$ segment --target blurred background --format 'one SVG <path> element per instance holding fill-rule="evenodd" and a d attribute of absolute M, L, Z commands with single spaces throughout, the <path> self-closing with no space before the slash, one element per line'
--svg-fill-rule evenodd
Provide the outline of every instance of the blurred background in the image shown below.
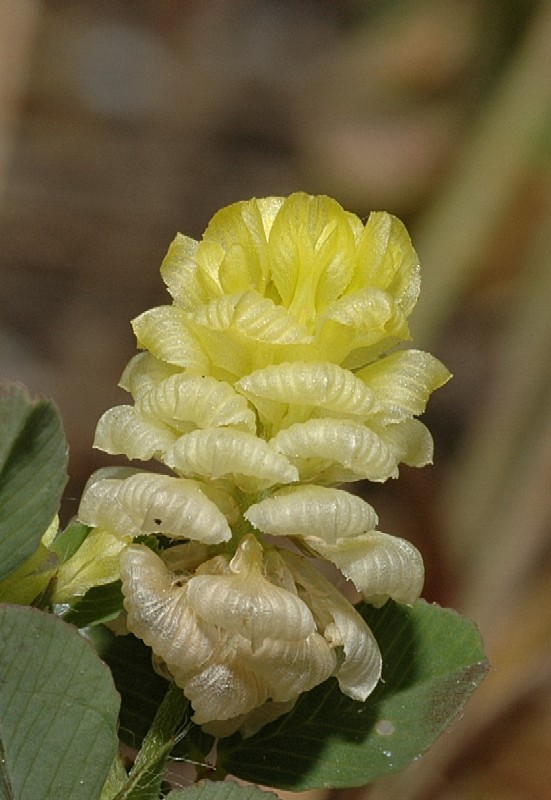
<path fill-rule="evenodd" d="M 377 800 L 548 800 L 551 772 L 551 3 L 530 0 L 175 0 L 0 0 L 0 378 L 23 381 L 32 392 L 51 395 L 61 409 L 70 446 L 70 481 L 64 514 L 74 515 L 84 480 L 108 458 L 90 449 L 97 419 L 108 406 L 127 401 L 116 383 L 135 346 L 128 321 L 143 310 L 168 300 L 157 269 L 177 230 L 199 238 L 213 212 L 231 201 L 298 190 L 329 194 L 360 216 L 385 208 L 405 220 L 421 259 L 424 289 L 412 323 L 415 345 L 432 350 L 454 372 L 454 380 L 432 398 L 425 420 L 436 438 L 435 466 L 419 471 L 404 468 L 398 483 L 361 489 L 380 514 L 381 529 L 411 539 L 423 550 L 427 565 L 426 598 L 454 607 L 478 622 L 493 669 L 463 715 L 424 758 L 404 772 L 371 787 L 309 796 Z"/>

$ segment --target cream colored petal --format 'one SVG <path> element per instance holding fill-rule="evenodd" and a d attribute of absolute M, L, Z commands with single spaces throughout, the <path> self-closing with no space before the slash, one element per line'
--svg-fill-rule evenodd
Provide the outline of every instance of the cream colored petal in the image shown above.
<path fill-rule="evenodd" d="M 319 626 L 321 625 L 324 637 L 332 647 L 342 649 L 343 656 L 335 674 L 342 692 L 358 701 L 364 701 L 374 689 L 380 679 L 382 664 L 380 652 L 375 638 L 362 618 L 341 593 L 316 569 L 307 560 L 288 551 L 281 551 L 281 555 L 290 568 L 295 580 L 313 613 Z"/>
<path fill-rule="evenodd" d="M 325 635 L 330 641 L 334 635 L 334 644 L 342 643 L 344 654 L 344 661 L 337 670 L 336 675 L 341 691 L 352 699 L 362 702 L 371 694 L 380 680 L 382 668 L 382 661 L 379 648 L 373 635 L 358 613 L 351 606 L 347 609 L 338 609 L 333 610 L 334 626 L 330 631 L 326 630 Z"/>
<path fill-rule="evenodd" d="M 309 537 L 305 539 L 309 546 L 323 557 L 333 562 L 345 576 L 351 580 L 359 591 L 375 605 L 382 605 L 389 597 L 400 603 L 413 604 L 421 593 L 424 580 L 424 569 L 422 557 L 417 549 L 406 540 L 377 531 L 372 531 L 355 538 L 337 540 L 333 543 L 328 543 L 317 537 Z"/>
<path fill-rule="evenodd" d="M 208 429 L 194 431 L 180 438 L 167 456 L 166 463 L 184 474 L 216 478 L 227 476 L 233 476 L 239 486 L 245 487 L 254 486 L 265 487 L 280 483 L 289 483 L 298 479 L 298 473 L 285 457 L 263 440 L 249 433 L 227 429 Z"/>
<path fill-rule="evenodd" d="M 421 467 L 432 463 L 434 446 L 432 436 L 426 426 L 418 420 L 410 418 L 398 423 L 388 425 L 377 429 L 383 440 L 394 447 L 398 461 L 414 467 Z"/>
<path fill-rule="evenodd" d="M 374 529 L 378 520 L 373 508 L 359 497 L 342 490 L 311 485 L 295 487 L 276 492 L 270 497 L 249 507 L 244 516 L 255 527 L 265 533 L 282 536 L 318 537 L 327 543 L 333 543 L 342 538 L 356 537 Z"/>
<path fill-rule="evenodd" d="M 128 628 L 148 645 L 164 660 L 173 674 L 178 673 L 180 680 L 201 669 L 208 661 L 219 642 L 219 635 L 197 618 L 186 602 L 186 587 L 175 585 L 175 579 L 157 555 L 143 545 L 132 545 L 121 556 L 121 575 L 124 604 L 128 614 L 127 620 Z"/>
<path fill-rule="evenodd" d="M 105 528 L 120 535 L 133 537 L 141 535 L 142 531 L 134 518 L 117 500 L 117 494 L 124 479 L 137 472 L 129 469 L 126 474 L 109 470 L 100 470 L 93 474 L 87 483 L 83 492 L 79 506 L 77 517 L 79 521 L 89 526 Z"/>
<path fill-rule="evenodd" d="M 189 604 L 199 616 L 203 616 L 211 623 L 232 634 L 238 634 L 252 642 L 254 647 L 259 646 L 266 637 L 288 640 L 305 638 L 314 631 L 314 621 L 308 608 L 296 595 L 271 583 L 262 575 L 263 549 L 252 534 L 242 540 L 230 565 L 231 575 L 196 575 L 189 581 L 187 598 Z"/>
<path fill-rule="evenodd" d="M 375 481 L 383 481 L 398 474 L 395 447 L 384 442 L 375 432 L 363 425 L 348 420 L 332 419 L 313 419 L 303 423 L 297 423 L 279 432 L 270 442 L 273 448 L 284 454 L 297 465 L 302 479 L 312 478 L 335 463 L 357 476 Z"/>
<path fill-rule="evenodd" d="M 148 310 L 133 320 L 132 326 L 140 347 L 149 351 L 156 358 L 167 363 L 187 368 L 196 373 L 208 374 L 208 362 L 200 343 L 191 331 L 186 313 L 181 309 L 175 306 L 163 306 Z"/>
<path fill-rule="evenodd" d="M 245 398 L 236 393 L 229 384 L 208 376 L 188 376 L 180 374 L 171 376 L 143 395 L 139 402 L 138 407 L 141 414 L 148 419 L 157 419 L 180 430 L 188 431 L 195 427 L 203 428 L 225 426 L 229 426 L 254 433 L 256 428 L 256 420 L 254 412 L 249 408 Z"/>
<path fill-rule="evenodd" d="M 356 373 L 356 377 L 366 385 L 374 394 L 382 408 L 380 413 L 384 420 L 398 422 L 409 416 L 416 416 L 424 412 L 429 395 L 448 381 L 451 375 L 441 362 L 428 353 L 410 349 L 397 352 L 376 361 Z"/>
<path fill-rule="evenodd" d="M 92 587 L 108 584 L 118 580 L 120 576 L 120 555 L 129 546 L 130 538 L 117 536 L 111 531 L 97 528 L 90 532 L 75 554 L 59 568 L 56 578 L 53 599 L 53 603 L 63 603 L 84 595 Z"/>
<path fill-rule="evenodd" d="M 200 490 L 195 482 L 184 479 L 150 473 L 140 473 L 125 480 L 120 483 L 115 499 L 135 521 L 142 534 L 153 533 L 162 533 L 168 537 L 193 539 L 207 544 L 214 544 L 231 539 L 231 531 L 225 517 L 215 504 Z"/>
<path fill-rule="evenodd" d="M 272 365 L 256 371 L 240 380 L 236 385 L 254 404 L 257 398 L 264 398 L 284 404 L 294 404 L 307 405 L 331 411 L 337 411 L 344 416 L 351 415 L 366 415 L 372 412 L 376 404 L 372 391 L 349 371 L 330 363 L 308 363 L 299 362 Z"/>
<path fill-rule="evenodd" d="M 324 681 L 332 675 L 337 665 L 336 655 L 323 636 L 315 632 L 304 639 L 297 641 L 265 639 L 261 646 L 246 657 L 246 661 L 265 682 L 271 699 L 277 702 L 284 702 L 295 699 L 302 692 L 308 691 Z"/>
<path fill-rule="evenodd" d="M 243 663 L 223 661 L 210 664 L 186 682 L 182 688 L 192 704 L 194 711 L 193 721 L 200 725 L 217 720 L 226 720 L 248 712 L 267 701 L 267 689 L 255 675 L 253 671 L 246 668 Z"/>
<path fill-rule="evenodd" d="M 148 460 L 154 458 L 159 458 L 173 445 L 177 438 L 176 434 L 160 421 L 144 420 L 133 406 L 121 405 L 110 409 L 102 415 L 97 424 L 93 447 L 111 454 L 124 454 L 130 459 Z"/>
<path fill-rule="evenodd" d="M 216 505 L 203 493 L 195 482 L 183 479 L 153 473 L 139 472 L 123 479 L 111 478 L 96 481 L 85 488 L 79 509 L 79 519 L 87 524 L 104 527 L 123 535 L 135 537 L 150 533 L 162 533 L 170 537 L 189 538 L 209 544 L 230 540 L 231 532 L 226 518 Z"/>

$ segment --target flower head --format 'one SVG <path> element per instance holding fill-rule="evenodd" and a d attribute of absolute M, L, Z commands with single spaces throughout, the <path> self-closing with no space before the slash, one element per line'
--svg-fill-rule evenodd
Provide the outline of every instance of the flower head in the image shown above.
<path fill-rule="evenodd" d="M 197 722 L 220 733 L 254 729 L 291 707 L 299 695 L 334 674 L 345 694 L 364 701 L 380 678 L 380 655 L 374 637 L 352 606 L 314 567 L 308 556 L 331 560 L 369 601 L 379 605 L 389 598 L 412 604 L 423 589 L 423 562 L 410 543 L 377 530 L 377 514 L 364 500 L 335 487 L 339 483 L 366 479 L 379 482 L 397 476 L 400 462 L 419 467 L 432 460 L 432 438 L 419 419 L 431 392 L 449 379 L 447 369 L 428 353 L 402 347 L 410 337 L 407 321 L 419 292 L 419 263 L 403 224 L 386 213 L 373 213 L 365 224 L 330 199 L 298 193 L 286 198 L 269 198 L 234 204 L 215 215 L 200 242 L 179 235 L 171 246 L 160 270 L 174 302 L 145 312 L 132 323 L 142 353 L 132 359 L 120 379 L 134 403 L 110 409 L 97 424 L 96 447 L 142 461 L 157 459 L 170 475 L 118 468 L 93 475 L 82 498 L 80 519 L 96 528 L 92 535 L 116 537 L 121 543 L 120 567 L 129 629 L 152 647 L 158 668 L 169 674 L 191 699 Z M 128 540 L 158 534 L 171 544 L 159 553 Z"/>

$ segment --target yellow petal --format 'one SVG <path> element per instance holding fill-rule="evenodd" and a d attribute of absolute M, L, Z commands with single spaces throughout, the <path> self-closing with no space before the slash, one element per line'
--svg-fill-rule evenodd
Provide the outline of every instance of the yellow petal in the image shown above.
<path fill-rule="evenodd" d="M 164 306 L 151 309 L 138 316 L 131 324 L 140 347 L 149 350 L 152 355 L 162 361 L 189 369 L 196 373 L 208 374 L 208 361 L 199 342 L 190 330 L 187 314 L 181 309 L 175 306 Z"/>
<path fill-rule="evenodd" d="M 283 198 L 271 198 L 274 202 L 268 204 L 264 201 L 253 200 L 234 204 L 218 212 L 212 219 L 204 235 L 204 242 L 217 244 L 225 255 L 218 272 L 219 281 L 225 293 L 231 294 L 248 290 L 252 287 L 264 294 L 270 278 L 268 244 L 267 235 L 278 209 L 283 201 Z"/>
<path fill-rule="evenodd" d="M 337 202 L 326 197 L 315 197 L 297 192 L 286 199 L 274 220 L 270 234 L 272 276 L 283 303 L 301 324 L 313 328 L 316 314 L 341 295 L 347 287 L 353 275 L 355 250 L 354 237 L 348 221 L 348 216 Z"/>
<path fill-rule="evenodd" d="M 335 302 L 319 317 L 316 338 L 320 350 L 326 359 L 335 361 L 350 369 L 355 369 L 379 357 L 381 353 L 410 338 L 409 329 L 404 314 L 395 300 L 387 291 L 373 287 L 366 287 L 343 297 Z"/>
<path fill-rule="evenodd" d="M 285 457 L 263 440 L 251 434 L 235 430 L 214 428 L 194 431 L 180 438 L 167 456 L 166 463 L 183 474 L 215 478 L 233 476 L 237 484 L 243 488 L 266 487 L 279 483 L 289 483 L 298 479 L 298 473 Z"/>
<path fill-rule="evenodd" d="M 358 263 L 360 267 L 354 278 L 355 281 L 361 281 L 364 286 L 371 286 L 385 290 L 395 298 L 403 313 L 407 318 L 413 309 L 418 298 L 420 286 L 420 271 L 418 258 L 406 229 L 402 222 L 395 217 L 385 212 L 372 212 L 369 217 L 358 246 Z"/>
<path fill-rule="evenodd" d="M 355 537 L 373 530 L 377 524 L 377 517 L 372 507 L 359 497 L 342 490 L 311 485 L 295 487 L 276 492 L 270 497 L 248 508 L 244 516 L 255 528 L 272 535 L 318 537 L 327 543 L 333 543 L 342 538 Z"/>
<path fill-rule="evenodd" d="M 382 605 L 389 597 L 400 603 L 413 604 L 420 595 L 424 580 L 424 568 L 421 555 L 413 545 L 405 540 L 377 531 L 372 531 L 354 538 L 343 538 L 331 543 L 315 536 L 305 538 L 308 545 L 323 557 L 333 562 L 345 576 L 351 580 L 359 591 L 374 605 Z"/>
<path fill-rule="evenodd" d="M 200 243 L 189 237 L 178 234 L 169 249 L 161 267 L 161 275 L 176 304 L 185 310 L 190 311 L 221 294 L 220 286 L 216 278 L 219 266 L 225 256 L 222 248 L 214 243 Z"/>

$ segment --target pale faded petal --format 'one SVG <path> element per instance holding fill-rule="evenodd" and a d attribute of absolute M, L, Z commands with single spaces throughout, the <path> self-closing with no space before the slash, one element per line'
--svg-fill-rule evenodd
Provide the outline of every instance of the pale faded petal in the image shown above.
<path fill-rule="evenodd" d="M 342 538 L 356 537 L 374 529 L 377 524 L 377 517 L 372 507 L 359 497 L 343 490 L 310 485 L 281 490 L 260 502 L 249 507 L 243 516 L 256 528 L 265 533 L 284 536 L 317 537 L 331 544 Z"/>
<path fill-rule="evenodd" d="M 160 421 L 144 420 L 133 406 L 122 405 L 113 407 L 103 414 L 97 424 L 93 447 L 111 454 L 124 454 L 130 459 L 148 460 L 154 458 L 161 458 L 177 439 L 177 434 Z"/>
<path fill-rule="evenodd" d="M 208 360 L 199 341 L 191 331 L 188 321 L 188 315 L 181 309 L 175 306 L 162 306 L 148 310 L 133 320 L 132 324 L 139 346 L 150 351 L 153 356 L 162 361 L 189 369 L 196 373 L 208 374 Z"/>
<path fill-rule="evenodd" d="M 352 699 L 362 702 L 373 692 L 381 677 L 382 665 L 381 655 L 376 641 L 370 630 L 353 607 L 346 608 L 342 607 L 333 611 L 334 624 L 330 631 L 326 629 L 325 636 L 336 645 L 342 644 L 345 657 L 343 662 L 337 670 L 336 675 L 341 691 Z"/>
<path fill-rule="evenodd" d="M 201 428 L 229 426 L 254 433 L 256 428 L 256 420 L 254 412 L 249 408 L 246 399 L 241 396 L 227 383 L 210 376 L 189 376 L 180 374 L 171 376 L 142 396 L 138 406 L 140 412 L 145 418 L 157 419 L 179 430 L 186 432 L 196 427 Z"/>
<path fill-rule="evenodd" d="M 336 419 L 313 419 L 303 423 L 296 423 L 278 433 L 270 442 L 274 448 L 285 455 L 296 464 L 303 479 L 315 478 L 328 468 L 336 464 L 350 472 L 350 479 L 366 478 L 375 481 L 383 481 L 398 474 L 396 447 L 385 442 L 373 430 L 353 421 Z"/>
<path fill-rule="evenodd" d="M 382 605 L 389 597 L 400 603 L 413 604 L 420 595 L 424 580 L 424 569 L 422 557 L 417 549 L 406 540 L 377 531 L 373 531 L 355 538 L 340 539 L 333 543 L 329 543 L 316 536 L 305 537 L 305 541 L 313 550 L 334 563 L 345 576 L 351 580 L 359 591 L 374 605 Z"/>
<path fill-rule="evenodd" d="M 296 404 L 310 406 L 330 411 L 338 411 L 342 416 L 353 415 L 366 416 L 374 410 L 376 403 L 373 392 L 351 372 L 331 363 L 312 363 L 296 362 L 269 366 L 254 372 L 238 381 L 236 385 L 256 406 L 257 398 L 266 399 L 283 404 Z"/>
<path fill-rule="evenodd" d="M 185 474 L 219 478 L 232 475 L 238 485 L 244 488 L 265 487 L 280 483 L 289 483 L 298 479 L 298 473 L 285 457 L 263 440 L 251 434 L 241 431 L 225 429 L 207 429 L 192 432 L 180 438 L 167 456 L 166 461 L 168 465 Z"/>
<path fill-rule="evenodd" d="M 242 737 L 246 738 L 253 735 L 266 725 L 292 710 L 296 702 L 296 698 L 290 701 L 278 703 L 268 700 L 262 705 L 254 709 L 247 714 L 241 715 L 225 721 L 215 721 L 202 725 L 202 730 L 206 733 L 216 737 L 224 737 L 229 736 L 239 730 Z"/>
<path fill-rule="evenodd" d="M 324 637 L 332 647 L 341 648 L 344 656 L 335 673 L 341 689 L 344 693 L 358 701 L 364 701 L 374 689 L 380 679 L 382 664 L 381 655 L 376 641 L 368 626 L 357 612 L 337 589 L 310 564 L 305 559 L 286 551 L 281 551 L 282 557 L 288 565 L 308 604 L 322 629 Z"/>
<path fill-rule="evenodd" d="M 232 634 L 237 634 L 251 641 L 255 649 L 266 637 L 288 640 L 305 638 L 315 631 L 315 624 L 310 610 L 297 596 L 273 584 L 262 575 L 262 549 L 253 536 L 247 536 L 241 543 L 236 554 L 230 563 L 231 575 L 196 575 L 190 579 L 187 588 L 187 600 L 198 616 L 204 616 L 209 622 Z"/>
<path fill-rule="evenodd" d="M 324 681 L 332 675 L 337 665 L 336 655 L 324 637 L 315 632 L 304 639 L 297 641 L 265 639 L 260 647 L 252 651 L 246 658 L 247 663 L 253 667 L 266 683 L 270 698 L 278 703 L 294 699 L 301 693 L 311 689 Z"/>
<path fill-rule="evenodd" d="M 193 721 L 199 725 L 216 720 L 226 720 L 246 713 L 267 701 L 267 690 L 262 681 L 240 661 L 230 661 L 226 660 L 211 664 L 187 681 L 182 688 L 192 704 L 194 711 Z"/>
<path fill-rule="evenodd" d="M 397 352 L 373 362 L 356 373 L 356 377 L 364 383 L 374 394 L 381 407 L 381 416 L 388 422 L 398 422 L 407 417 L 416 416 L 424 412 L 429 395 L 448 381 L 451 376 L 442 363 L 428 353 L 412 349 Z"/>
<path fill-rule="evenodd" d="M 128 614 L 127 623 L 130 630 L 152 648 L 154 652 L 164 660 L 174 675 L 178 674 L 180 680 L 205 666 L 219 642 L 219 635 L 197 618 L 186 602 L 186 587 L 175 585 L 174 575 L 166 568 L 161 559 L 148 548 L 142 545 L 132 545 L 121 556 L 121 575 L 124 604 Z"/>

